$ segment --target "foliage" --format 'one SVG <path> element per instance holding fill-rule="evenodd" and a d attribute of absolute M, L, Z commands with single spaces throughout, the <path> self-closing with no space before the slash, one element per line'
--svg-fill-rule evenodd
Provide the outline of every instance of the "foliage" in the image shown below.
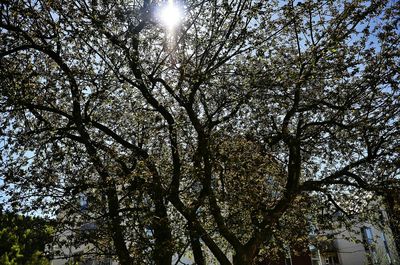
<path fill-rule="evenodd" d="M 28 212 L 39 210 L 44 214 L 59 216 L 57 230 L 60 245 L 76 246 L 85 243 L 108 255 L 114 255 L 121 264 L 170 264 L 174 253 L 181 255 L 190 251 L 198 265 L 212 258 L 223 264 L 251 264 L 262 255 L 268 255 L 268 247 L 293 240 L 297 226 L 304 226 L 319 203 L 329 208 L 357 214 L 366 205 L 365 200 L 374 191 L 384 192 L 399 173 L 396 164 L 399 148 L 399 3 L 392 1 L 347 0 L 261 1 L 248 0 L 180 1 L 184 14 L 181 25 L 174 29 L 163 26 L 158 15 L 164 1 L 91 1 L 29 0 L 1 2 L 0 99 L 1 160 L 0 173 L 4 178 L 3 189 L 13 207 Z M 89 205 L 82 210 L 78 202 L 84 195 Z"/>
<path fill-rule="evenodd" d="M 9 265 L 17 265 L 21 264 L 32 265 L 45 265 L 49 264 L 48 259 L 44 257 L 45 246 L 52 241 L 51 234 L 48 233 L 48 222 L 38 217 L 28 217 L 14 213 L 1 211 L 0 216 L 0 264 Z"/>

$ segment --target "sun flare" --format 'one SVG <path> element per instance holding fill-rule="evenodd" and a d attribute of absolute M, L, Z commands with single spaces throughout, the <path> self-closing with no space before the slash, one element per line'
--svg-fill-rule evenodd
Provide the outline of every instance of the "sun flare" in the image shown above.
<path fill-rule="evenodd" d="M 172 30 L 178 26 L 182 18 L 182 13 L 180 9 L 177 5 L 175 5 L 173 0 L 169 0 L 167 5 L 165 5 L 161 11 L 160 16 L 161 22 L 170 30 Z"/>

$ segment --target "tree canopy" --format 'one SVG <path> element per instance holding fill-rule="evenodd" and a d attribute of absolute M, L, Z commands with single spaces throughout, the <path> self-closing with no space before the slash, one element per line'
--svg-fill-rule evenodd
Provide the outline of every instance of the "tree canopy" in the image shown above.
<path fill-rule="evenodd" d="M 0 39 L 0 175 L 4 180 L 2 189 L 12 207 L 25 212 L 40 211 L 43 215 L 57 216 L 60 230 L 74 230 L 74 244 L 91 243 L 106 254 L 115 256 L 121 264 L 171 264 L 173 256 L 191 253 L 196 264 L 206 264 L 210 258 L 222 264 L 251 264 L 265 257 L 277 240 L 290 241 L 294 237 L 289 228 L 306 226 L 302 222 L 311 216 L 318 201 L 334 208 L 358 210 L 371 191 L 384 192 L 399 175 L 399 17 L 400 3 L 396 1 L 344 0 L 264 1 L 252 0 L 174 1 L 182 16 L 175 27 L 165 25 L 159 15 L 168 1 L 134 0 L 103 1 L 11 0 L 1 2 Z M 84 208 L 79 206 L 79 200 L 87 201 Z"/>
<path fill-rule="evenodd" d="M 49 221 L 38 217 L 29 217 L 10 212 L 4 211 L 0 208 L 0 263 L 6 265 L 17 265 L 21 264 L 28 265 L 45 265 L 49 264 L 48 259 L 44 256 L 46 244 L 50 244 L 52 241 L 52 229 Z"/>

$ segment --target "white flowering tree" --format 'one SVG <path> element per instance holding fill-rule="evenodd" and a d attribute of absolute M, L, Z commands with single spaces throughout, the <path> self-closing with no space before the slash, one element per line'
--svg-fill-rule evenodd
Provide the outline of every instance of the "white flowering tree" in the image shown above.
<path fill-rule="evenodd" d="M 317 205 L 314 198 L 340 209 L 363 200 L 363 191 L 384 191 L 398 174 L 399 130 L 399 4 L 394 1 L 364 1 L 360 0 L 332 1 L 256 1 L 252 0 L 178 1 L 123 0 L 113 1 L 10 0 L 1 2 L 0 39 L 0 137 L 2 190 L 10 204 L 21 211 L 39 211 L 58 216 L 60 229 L 73 229 L 92 221 L 96 225 L 90 232 L 73 233 L 71 238 L 76 244 L 91 243 L 106 254 L 113 255 L 123 264 L 171 264 L 173 256 L 191 253 L 196 264 L 206 264 L 210 256 L 221 264 L 251 264 L 268 256 L 279 239 L 290 241 L 304 224 L 301 217 Z M 81 210 L 78 202 L 83 195 L 88 204 Z"/>

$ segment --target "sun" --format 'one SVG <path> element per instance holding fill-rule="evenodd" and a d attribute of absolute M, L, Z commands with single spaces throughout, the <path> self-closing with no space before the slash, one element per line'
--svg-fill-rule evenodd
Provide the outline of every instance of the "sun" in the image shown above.
<path fill-rule="evenodd" d="M 176 28 L 180 23 L 182 19 L 182 12 L 180 8 L 176 5 L 175 5 L 173 0 L 169 0 L 167 4 L 161 9 L 160 16 L 161 22 L 168 28 L 166 29 L 172 30 Z"/>

